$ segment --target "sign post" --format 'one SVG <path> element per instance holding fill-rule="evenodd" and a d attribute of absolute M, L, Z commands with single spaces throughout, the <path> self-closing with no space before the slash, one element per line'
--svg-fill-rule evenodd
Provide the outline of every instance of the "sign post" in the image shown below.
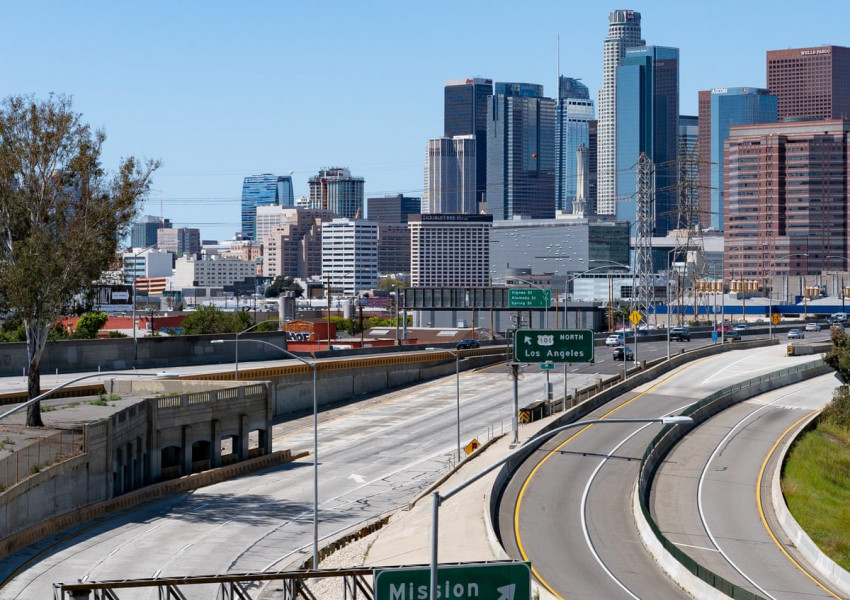
<path fill-rule="evenodd" d="M 516 332 L 514 338 L 514 357 L 517 362 L 538 363 L 592 362 L 594 358 L 594 339 L 592 330 L 544 330 L 522 329 Z"/>
<path fill-rule="evenodd" d="M 531 600 L 531 580 L 529 564 L 524 562 L 504 562 L 496 563 L 437 566 L 437 596 L 442 600 Z M 430 586 L 430 571 L 428 567 L 413 567 L 409 568 L 374 570 L 374 600 L 420 600 L 429 598 Z"/>

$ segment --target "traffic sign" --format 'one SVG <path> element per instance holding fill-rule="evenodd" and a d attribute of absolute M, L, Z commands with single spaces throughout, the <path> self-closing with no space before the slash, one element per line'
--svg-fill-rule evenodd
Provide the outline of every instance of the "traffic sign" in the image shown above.
<path fill-rule="evenodd" d="M 516 361 L 521 362 L 539 363 L 592 362 L 594 358 L 593 332 L 589 330 L 544 330 L 522 329 L 516 332 L 514 336 L 514 357 Z"/>
<path fill-rule="evenodd" d="M 771 315 L 771 321 L 773 325 L 778 325 L 781 320 L 781 318 L 779 314 L 775 312 Z"/>
<path fill-rule="evenodd" d="M 471 454 L 480 447 L 480 445 L 477 438 L 473 438 L 465 447 L 465 451 L 467 455 Z"/>
<path fill-rule="evenodd" d="M 437 566 L 437 592 L 436 597 L 442 600 L 531 600 L 531 581 L 529 564 L 522 562 Z M 411 567 L 394 569 L 375 569 L 374 574 L 374 600 L 418 600 L 430 598 L 430 567 Z"/>
<path fill-rule="evenodd" d="M 630 313 L 629 318 L 630 320 L 633 325 L 637 325 L 642 319 L 642 317 L 641 313 L 636 310 L 634 310 Z"/>
<path fill-rule="evenodd" d="M 551 304 L 551 291 L 548 289 L 524 288 L 510 288 L 508 292 L 508 308 L 549 308 Z"/>
<path fill-rule="evenodd" d="M 541 363 L 540 366 L 541 370 L 554 370 L 554 363 L 550 361 L 546 361 L 548 362 Z"/>

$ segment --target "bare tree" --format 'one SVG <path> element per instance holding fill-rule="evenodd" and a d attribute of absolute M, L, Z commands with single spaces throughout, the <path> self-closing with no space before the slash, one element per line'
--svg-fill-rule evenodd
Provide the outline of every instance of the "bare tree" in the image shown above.
<path fill-rule="evenodd" d="M 25 323 L 28 358 L 28 393 L 31 400 L 40 394 L 40 362 L 51 327 L 57 318 L 68 312 L 75 296 L 88 290 L 114 258 L 117 245 L 136 213 L 137 203 L 149 193 L 152 173 L 161 165 L 158 161 L 139 161 L 132 157 L 123 159 L 114 174 L 107 173 L 99 162 L 105 134 L 82 122 L 80 114 L 73 112 L 71 98 L 51 95 L 43 101 L 30 96 L 10 96 L 0 103 L 0 309 L 17 315 Z M 41 426 L 40 406 L 36 403 L 28 407 L 27 426 Z"/>

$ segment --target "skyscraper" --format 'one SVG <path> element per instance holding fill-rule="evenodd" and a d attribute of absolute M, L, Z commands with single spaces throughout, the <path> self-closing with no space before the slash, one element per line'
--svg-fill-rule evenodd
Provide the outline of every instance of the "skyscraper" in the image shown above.
<path fill-rule="evenodd" d="M 707 102 L 701 100 L 700 127 L 700 137 L 708 140 L 707 148 L 708 154 L 704 155 L 705 150 L 701 150 L 700 179 L 705 185 L 700 188 L 700 206 L 706 206 L 705 197 L 709 199 L 707 203 L 709 215 L 708 226 L 717 230 L 725 230 L 724 217 L 725 208 L 724 193 L 724 145 L 729 136 L 730 126 L 777 122 L 777 97 L 771 94 L 765 89 L 750 87 L 734 87 L 732 88 L 717 88 L 710 91 L 700 92 L 700 99 L 707 98 Z"/>
<path fill-rule="evenodd" d="M 819 47 L 767 51 L 767 89 L 778 98 L 778 119 L 783 120 L 792 118 L 833 119 L 843 118 L 850 119 L 850 48 L 838 46 L 823 46 Z"/>
<path fill-rule="evenodd" d="M 474 135 L 464 135 L 451 138 L 444 137 L 428 140 L 427 145 L 422 213 L 445 213 L 474 214 L 478 212 L 478 197 L 476 184 L 477 160 L 477 141 Z"/>
<path fill-rule="evenodd" d="M 556 170 L 555 174 L 556 206 L 557 210 L 572 211 L 572 204 L 577 194 L 577 175 L 576 152 L 580 145 L 589 146 L 589 137 L 590 123 L 594 118 L 594 109 L 587 87 L 576 79 L 560 76 L 559 81 L 559 90 L 556 114 Z M 585 201 L 589 194 L 585 194 Z"/>
<path fill-rule="evenodd" d="M 641 38 L 641 13 L 631 10 L 617 10 L 609 14 L 609 35 L 603 43 L 603 85 L 598 94 L 598 124 L 596 213 L 614 215 L 617 211 L 617 120 L 616 116 L 617 96 L 617 70 L 625 53 L 626 48 L 644 46 L 645 42 Z"/>
<path fill-rule="evenodd" d="M 724 270 L 728 277 L 738 279 L 756 279 L 766 283 L 775 276 L 817 274 L 826 269 L 847 270 L 849 220 L 847 212 L 846 190 L 850 187 L 850 163 L 846 160 L 850 149 L 850 121 L 838 120 L 800 121 L 731 126 L 724 159 L 726 200 L 725 207 L 725 247 Z"/>
<path fill-rule="evenodd" d="M 284 175 L 263 174 L 254 176 L 244 177 L 241 201 L 241 212 L 242 232 L 248 239 L 256 240 L 256 234 L 255 223 L 257 206 L 276 205 L 287 207 L 294 207 L 294 195 L 291 175 Z"/>
<path fill-rule="evenodd" d="M 352 177 L 350 172 L 347 168 L 333 167 L 320 170 L 318 175 L 311 177 L 308 182 L 309 188 L 310 206 L 317 207 L 335 212 L 339 218 L 362 218 L 364 209 L 364 187 L 365 183 L 363 177 Z"/>
<path fill-rule="evenodd" d="M 424 214 L 411 216 L 408 223 L 411 234 L 411 254 L 410 259 L 411 287 L 456 286 L 486 286 L 489 282 L 490 231 L 494 218 L 488 215 Z"/>
<path fill-rule="evenodd" d="M 555 213 L 554 173 L 555 169 L 555 100 L 543 97 L 542 85 L 522 83 L 495 83 L 494 95 L 488 99 L 487 144 L 487 212 L 497 219 L 511 219 L 517 216 L 536 218 L 553 218 Z"/>
<path fill-rule="evenodd" d="M 617 72 L 617 100 L 616 104 L 617 132 L 617 219 L 636 222 L 637 161 L 641 153 L 645 153 L 653 162 L 655 182 L 655 236 L 665 236 L 669 230 L 677 228 L 678 171 L 677 167 L 679 107 L 678 48 L 643 46 L 628 49 Z"/>
<path fill-rule="evenodd" d="M 331 290 L 347 296 L 354 296 L 365 290 L 370 290 L 376 287 L 378 282 L 378 224 L 368 221 L 344 218 L 322 223 L 322 278 L 329 281 Z"/>
<path fill-rule="evenodd" d="M 476 163 L 475 170 L 476 184 L 476 205 L 483 202 L 486 191 L 486 145 L 487 123 L 487 97 L 493 95 L 493 83 L 491 79 L 475 78 L 447 80 L 444 91 L 444 137 L 451 138 L 456 136 L 475 135 L 475 148 Z"/>
<path fill-rule="evenodd" d="M 421 214 L 422 199 L 417 197 L 404 196 L 403 193 L 381 197 L 366 198 L 366 219 L 372 221 L 382 223 L 407 223 L 409 214 Z"/>
<path fill-rule="evenodd" d="M 157 241 L 157 230 L 161 228 L 171 228 L 171 224 L 170 220 L 148 215 L 145 215 L 132 225 L 131 234 L 131 246 L 135 248 L 144 248 L 156 245 Z"/>

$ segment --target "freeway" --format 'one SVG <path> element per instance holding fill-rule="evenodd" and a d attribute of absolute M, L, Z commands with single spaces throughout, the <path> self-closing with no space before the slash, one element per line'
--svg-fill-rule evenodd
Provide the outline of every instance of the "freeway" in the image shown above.
<path fill-rule="evenodd" d="M 765 598 L 841 598 L 840 594 L 821 581 L 813 568 L 801 557 L 775 520 L 770 497 L 772 479 L 778 457 L 778 443 L 790 437 L 829 400 L 839 382 L 833 373 L 769 392 L 736 405 L 705 422 L 675 447 L 657 473 L 650 505 L 656 522 L 668 538 L 694 559 L 729 581 Z"/>
<path fill-rule="evenodd" d="M 536 576 L 548 590 L 562 598 L 597 598 L 609 600 L 624 598 L 681 599 L 689 596 L 662 573 L 654 561 L 643 549 L 632 517 L 631 496 L 643 451 L 657 431 L 657 427 L 614 424 L 592 426 L 571 435 L 565 434 L 546 444 L 520 470 L 510 483 L 503 497 L 499 517 L 499 526 L 503 545 L 513 558 L 531 561 Z M 636 389 L 586 418 L 648 418 L 680 413 L 687 406 L 732 383 L 800 362 L 806 362 L 813 357 L 785 357 L 785 346 L 770 346 L 765 348 L 730 352 L 690 363 L 658 380 Z"/>
<path fill-rule="evenodd" d="M 0 598 L 46 597 L 53 582 L 209 574 L 280 569 L 302 561 L 310 551 L 312 512 L 312 456 L 282 467 L 153 503 L 100 522 L 83 524 L 76 530 L 0 561 L 0 573 L 13 574 L 0 582 Z M 404 505 L 453 466 L 455 447 L 455 378 L 451 377 L 321 412 L 319 430 L 319 506 L 320 537 L 332 540 L 339 532 Z M 491 436 L 511 429 L 512 399 L 510 380 L 503 364 L 489 369 L 461 373 L 461 418 L 463 443 L 476 436 L 481 443 Z M 581 388 L 622 368 L 607 348 L 597 347 L 596 363 L 569 366 L 568 388 Z M 311 416 L 280 421 L 274 429 L 274 449 L 312 449 Z M 549 377 L 557 391 L 564 384 L 561 367 L 547 376 L 534 365 L 527 365 L 519 385 L 521 406 L 542 396 L 544 377 Z M 639 341 L 639 360 L 667 355 L 666 343 Z M 673 348 L 698 346 L 699 340 L 674 344 Z"/>
<path fill-rule="evenodd" d="M 303 560 L 310 552 L 312 537 L 312 456 L 260 473 L 155 502 L 99 522 L 84 524 L 59 539 L 52 539 L 0 562 L 0 573 L 17 573 L 0 584 L 0 598 L 48 597 L 53 583 L 115 579 L 211 574 L 281 569 Z M 402 506 L 450 469 L 456 455 L 456 401 L 455 376 L 321 412 L 319 428 L 319 532 L 322 539 L 333 539 L 343 530 Z M 482 443 L 495 434 L 511 431 L 512 385 L 504 363 L 492 368 L 460 373 L 462 443 L 476 437 Z M 312 415 L 280 422 L 274 428 L 274 449 L 312 450 Z M 600 375 L 619 370 L 606 353 L 597 364 L 572 367 L 569 372 L 569 387 L 586 387 Z M 536 367 L 527 367 L 519 383 L 520 405 L 542 397 L 544 376 Z M 551 374 L 552 383 L 560 385 L 560 374 Z"/>

